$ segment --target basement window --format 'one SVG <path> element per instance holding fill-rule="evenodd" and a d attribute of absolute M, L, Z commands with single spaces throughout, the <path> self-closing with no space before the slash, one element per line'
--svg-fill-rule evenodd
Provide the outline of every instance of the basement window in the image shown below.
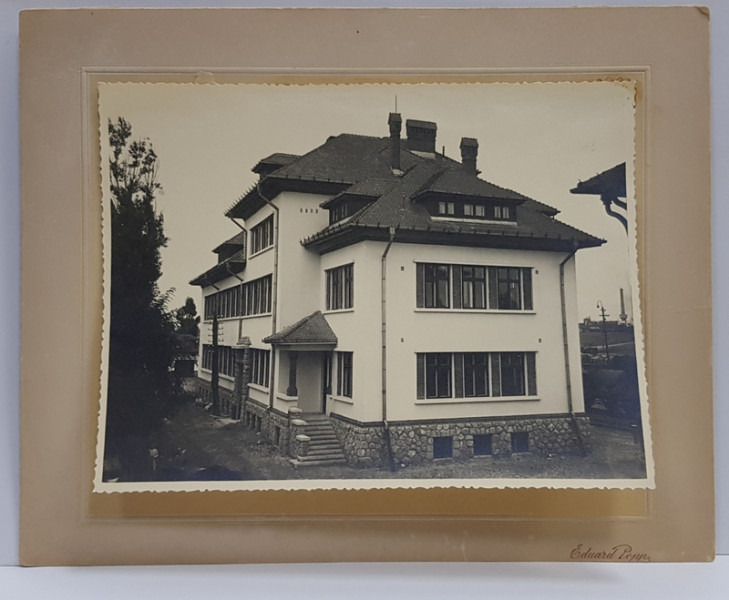
<path fill-rule="evenodd" d="M 473 450 L 474 456 L 488 456 L 492 455 L 492 434 L 477 434 L 473 436 Z"/>
<path fill-rule="evenodd" d="M 511 435 L 511 450 L 512 454 L 523 453 L 529 452 L 529 441 L 528 432 L 512 432 Z"/>
<path fill-rule="evenodd" d="M 446 436 L 442 437 L 433 437 L 433 458 L 435 459 L 452 457 L 453 440 L 452 436 Z"/>

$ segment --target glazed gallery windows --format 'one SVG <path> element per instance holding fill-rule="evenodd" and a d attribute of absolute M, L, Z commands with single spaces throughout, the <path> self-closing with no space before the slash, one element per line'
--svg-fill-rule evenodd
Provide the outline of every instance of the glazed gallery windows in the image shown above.
<path fill-rule="evenodd" d="M 473 265 L 454 265 L 434 263 L 417 263 L 416 268 L 416 308 L 511 310 L 533 310 L 532 285 L 532 269 L 528 267 L 505 267 Z"/>
<path fill-rule="evenodd" d="M 417 353 L 417 399 L 536 396 L 537 392 L 536 371 L 536 352 L 474 352 L 470 353 Z"/>

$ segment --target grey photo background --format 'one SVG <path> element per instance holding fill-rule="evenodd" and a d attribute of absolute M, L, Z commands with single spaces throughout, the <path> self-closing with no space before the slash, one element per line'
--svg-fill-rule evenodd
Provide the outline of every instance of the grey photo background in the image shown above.
<path fill-rule="evenodd" d="M 697 597 L 723 598 L 729 578 L 729 561 L 723 556 L 712 565 L 661 565 L 626 567 L 619 565 L 452 565 L 435 569 L 430 565 L 310 566 L 288 567 L 279 566 L 94 569 L 79 575 L 77 570 L 0 569 L 3 592 L 14 598 L 96 598 L 101 588 L 108 598 L 160 598 L 160 589 L 179 598 L 196 598 L 209 592 L 213 577 L 217 588 L 225 585 L 231 595 L 220 593 L 217 597 L 240 597 L 240 585 L 245 584 L 250 592 L 266 590 L 270 597 L 283 597 L 296 591 L 301 597 L 333 598 L 315 590 L 334 581 L 330 589 L 338 595 L 346 584 L 356 597 L 402 597 L 406 594 L 427 598 L 443 597 L 456 583 L 465 593 L 482 594 L 486 584 L 496 593 L 508 590 L 510 597 L 582 598 L 590 591 L 624 598 L 675 597 L 689 586 Z M 3 218 L 0 222 L 0 279 L 4 284 L 0 299 L 0 326 L 3 332 L 0 349 L 0 565 L 17 565 L 18 465 L 19 424 L 18 397 L 20 200 L 19 190 L 17 54 L 17 11 L 26 8 L 101 6 L 206 6 L 278 5 L 268 0 L 253 3 L 236 0 L 93 0 L 7 0 L 0 4 L 0 63 L 4 84 L 0 89 L 0 133 Z M 714 253 L 715 432 L 717 503 L 717 553 L 729 554 L 729 409 L 724 401 L 729 394 L 729 372 L 722 367 L 729 348 L 729 316 L 723 308 L 729 301 L 729 237 L 721 234 L 729 225 L 729 176 L 725 167 L 729 162 L 729 66 L 729 4 L 721 0 L 703 0 L 712 10 L 712 103 L 714 107 L 712 134 Z M 475 2 L 439 0 L 398 0 L 381 3 L 364 0 L 286 1 L 286 5 L 351 6 L 473 6 Z M 686 3 L 674 0 L 581 0 L 581 6 L 612 5 L 681 5 Z M 519 2 L 480 0 L 478 6 L 573 6 L 574 2 L 559 0 L 523 0 Z M 279 583 L 274 593 L 271 582 Z"/>

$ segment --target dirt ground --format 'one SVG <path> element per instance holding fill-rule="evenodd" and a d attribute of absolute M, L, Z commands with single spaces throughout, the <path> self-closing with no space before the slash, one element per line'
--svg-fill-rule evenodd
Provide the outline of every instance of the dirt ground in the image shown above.
<path fill-rule="evenodd" d="M 629 479 L 645 477 L 645 465 L 640 445 L 631 432 L 601 427 L 591 427 L 591 453 L 587 456 L 566 456 L 544 457 L 526 454 L 503 458 L 479 457 L 468 461 L 440 460 L 427 466 L 400 468 L 393 473 L 387 469 L 355 468 L 344 466 L 316 466 L 296 467 L 261 440 L 260 435 L 245 427 L 239 422 L 212 416 L 200 406 L 191 403 L 185 405 L 152 436 L 149 443 L 159 456 L 150 465 L 150 479 L 164 481 L 205 480 L 244 480 L 434 478 L 572 478 Z"/>

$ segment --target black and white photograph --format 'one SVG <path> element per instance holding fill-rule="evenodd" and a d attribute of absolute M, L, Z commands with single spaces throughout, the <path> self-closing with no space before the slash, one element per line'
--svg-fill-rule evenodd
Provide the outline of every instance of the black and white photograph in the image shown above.
<path fill-rule="evenodd" d="M 606 77 L 549 80 L 379 83 L 229 83 L 101 82 L 98 88 L 104 278 L 104 326 L 95 492 L 470 487 L 653 488 L 653 465 L 641 319 L 636 218 L 640 196 L 635 181 L 642 159 L 636 148 L 637 81 Z"/>

